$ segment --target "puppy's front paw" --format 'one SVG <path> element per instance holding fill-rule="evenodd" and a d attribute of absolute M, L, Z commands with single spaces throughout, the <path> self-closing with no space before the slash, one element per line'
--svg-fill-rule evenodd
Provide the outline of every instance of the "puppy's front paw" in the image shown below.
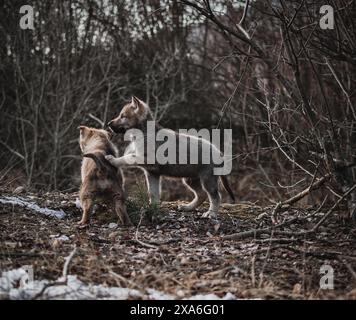
<path fill-rule="evenodd" d="M 86 221 L 81 220 L 81 221 L 78 222 L 76 226 L 77 226 L 78 229 L 83 229 L 89 226 L 88 222 Z"/>
<path fill-rule="evenodd" d="M 116 158 L 112 155 L 106 155 L 105 158 L 112 166 L 117 167 L 118 167 L 118 162 L 117 158 Z"/>
<path fill-rule="evenodd" d="M 202 214 L 202 218 L 206 218 L 211 219 L 217 218 L 217 213 L 213 211 L 209 210 L 208 211 Z"/>
<path fill-rule="evenodd" d="M 107 155 L 106 154 L 105 159 L 111 163 L 112 165 L 113 163 L 115 159 L 116 158 L 112 155 Z"/>

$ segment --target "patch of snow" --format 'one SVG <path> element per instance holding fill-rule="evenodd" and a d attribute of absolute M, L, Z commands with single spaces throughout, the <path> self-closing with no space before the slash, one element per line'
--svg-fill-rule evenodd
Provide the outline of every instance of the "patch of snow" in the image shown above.
<path fill-rule="evenodd" d="M 10 291 L 10 290 L 21 281 L 22 278 L 27 275 L 27 273 L 24 269 L 20 268 L 16 269 L 5 272 L 2 273 L 2 277 L 0 277 L 0 297 L 3 292 Z"/>
<path fill-rule="evenodd" d="M 235 300 L 237 299 L 235 295 L 229 292 L 221 299 L 226 300 Z"/>
<path fill-rule="evenodd" d="M 55 240 L 61 241 L 66 242 L 64 241 L 68 241 L 71 239 L 69 237 L 65 235 L 62 235 L 58 237 L 55 237 Z"/>
<path fill-rule="evenodd" d="M 62 209 L 58 210 L 49 209 L 45 207 L 46 208 L 42 208 L 40 207 L 35 203 L 30 201 L 22 197 L 6 196 L 2 196 L 4 197 L 0 197 L 0 203 L 7 204 L 17 205 L 39 213 L 43 214 L 47 216 L 54 217 L 60 219 L 64 218 L 66 214 L 65 213 Z"/>
<path fill-rule="evenodd" d="M 79 199 L 80 198 L 76 198 L 75 204 L 78 209 L 82 209 L 81 203 Z"/>
<path fill-rule="evenodd" d="M 110 229 L 114 229 L 118 227 L 118 224 L 116 223 L 109 223 L 108 228 Z"/>
<path fill-rule="evenodd" d="M 73 299 L 89 300 L 96 299 L 113 299 L 117 300 L 138 299 L 165 300 L 171 300 L 179 298 L 169 294 L 152 289 L 147 289 L 145 293 L 138 290 L 126 288 L 114 287 L 109 287 L 101 285 L 86 284 L 78 279 L 76 275 L 68 275 L 67 280 L 65 284 L 58 283 L 45 280 L 23 281 L 24 277 L 29 277 L 24 268 L 20 268 L 3 272 L 0 278 L 0 299 L 9 299 L 13 300 L 26 299 L 33 299 L 37 294 L 41 292 L 44 286 L 48 286 L 44 291 L 39 298 L 44 299 L 72 300 Z M 221 299 L 216 294 L 199 294 L 185 299 L 189 300 L 204 300 Z M 227 293 L 222 299 L 226 300 L 237 299 L 233 294 Z M 56 282 L 63 281 L 60 277 Z M 51 287 L 47 285 L 52 284 Z"/>
<path fill-rule="evenodd" d="M 112 299 L 125 300 L 131 298 L 139 298 L 143 295 L 137 290 L 126 288 L 110 287 L 106 287 L 102 285 L 87 285 L 81 281 L 74 275 L 68 275 L 66 284 L 60 284 L 47 287 L 40 298 L 43 299 L 65 299 L 69 300 L 74 299 Z M 1 273 L 0 282 L 0 298 L 13 300 L 24 299 L 33 299 L 39 293 L 40 293 L 44 286 L 49 284 L 52 282 L 46 280 L 34 281 L 22 284 L 20 284 L 23 277 L 28 275 L 24 269 L 21 268 Z M 62 281 L 62 279 L 58 279 L 58 281 Z"/>
<path fill-rule="evenodd" d="M 217 295 L 213 294 L 198 294 L 196 295 L 186 299 L 187 300 L 214 300 L 218 299 L 218 300 L 220 299 Z"/>
<path fill-rule="evenodd" d="M 219 298 L 217 295 L 213 294 L 198 294 L 189 298 L 185 299 L 188 300 L 236 300 L 237 298 L 233 294 L 229 292 L 223 298 Z"/>
<path fill-rule="evenodd" d="M 174 300 L 174 296 L 158 291 L 154 289 L 148 289 L 146 290 L 148 294 L 148 298 L 152 300 Z"/>

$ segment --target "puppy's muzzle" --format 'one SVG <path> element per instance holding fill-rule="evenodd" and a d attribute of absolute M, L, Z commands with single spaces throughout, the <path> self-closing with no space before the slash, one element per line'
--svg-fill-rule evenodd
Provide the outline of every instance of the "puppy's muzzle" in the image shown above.
<path fill-rule="evenodd" d="M 115 133 L 125 133 L 126 131 L 126 129 L 120 126 L 114 125 L 116 124 L 112 121 L 109 121 L 107 124 L 107 128 L 108 126 L 109 130 Z"/>

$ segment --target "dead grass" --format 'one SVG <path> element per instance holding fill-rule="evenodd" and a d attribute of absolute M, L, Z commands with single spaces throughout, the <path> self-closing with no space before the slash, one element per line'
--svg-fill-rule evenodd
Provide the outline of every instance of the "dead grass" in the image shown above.
<path fill-rule="evenodd" d="M 61 208 L 68 214 L 64 220 L 49 218 L 16 206 L 0 204 L 0 271 L 10 270 L 25 265 L 33 265 L 36 279 L 57 279 L 61 274 L 65 257 L 72 251 L 74 244 L 78 248 L 69 268 L 69 273 L 78 275 L 81 280 L 92 283 L 120 286 L 137 289 L 152 288 L 181 297 L 202 293 L 214 293 L 222 297 L 229 291 L 239 298 L 298 299 L 312 299 L 356 298 L 354 272 L 356 268 L 356 227 L 352 222 L 343 220 L 336 213 L 321 227 L 318 233 L 300 237 L 275 236 L 268 233 L 237 241 L 223 240 L 221 236 L 272 225 L 270 215 L 273 207 L 262 208 L 250 203 L 223 206 L 219 221 L 200 219 L 200 212 L 184 213 L 177 211 L 178 202 L 164 202 L 161 209 L 148 207 L 146 202 L 135 195 L 128 205 L 135 227 L 109 228 L 109 223 L 116 222 L 115 214 L 105 207 L 98 208 L 93 218 L 91 227 L 86 230 L 77 230 L 74 223 L 80 219 L 80 211 L 75 205 L 76 194 L 46 193 L 42 194 L 26 194 L 40 205 L 52 208 Z M 326 209 L 309 218 L 305 218 L 313 209 L 290 208 L 279 215 L 281 220 L 296 217 L 296 221 L 282 230 L 289 231 L 306 230 L 321 218 Z M 335 290 L 319 290 L 320 268 L 326 262 L 334 268 Z M 55 240 L 59 235 L 65 235 L 70 239 L 66 241 Z M 5 189 L 0 194 L 9 194 Z"/>

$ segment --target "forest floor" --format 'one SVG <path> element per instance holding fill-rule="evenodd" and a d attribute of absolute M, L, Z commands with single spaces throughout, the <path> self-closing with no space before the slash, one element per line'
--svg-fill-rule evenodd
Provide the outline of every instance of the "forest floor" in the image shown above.
<path fill-rule="evenodd" d="M 271 214 L 273 207 L 262 207 L 249 203 L 223 205 L 218 220 L 201 219 L 201 214 L 208 205 L 204 204 L 199 212 L 184 213 L 177 211 L 178 202 L 164 202 L 160 210 L 144 209 L 132 204 L 128 206 L 135 227 L 116 226 L 117 218 L 107 207 L 99 207 L 93 216 L 90 227 L 81 231 L 76 228 L 76 222 L 80 220 L 81 211 L 76 204 L 77 194 L 47 193 L 38 194 L 24 193 L 15 195 L 7 190 L 0 190 L 0 273 L 29 265 L 33 267 L 35 279 L 53 281 L 61 277 L 64 263 L 75 247 L 75 253 L 68 262 L 68 274 L 77 276 L 82 282 L 111 287 L 130 288 L 142 293 L 142 298 L 156 298 L 146 294 L 148 289 L 153 289 L 177 299 L 181 299 L 203 294 L 214 294 L 218 297 L 277 299 L 333 299 L 337 298 L 356 299 L 356 226 L 354 222 L 340 218 L 340 213 L 333 213 L 320 228 L 317 233 L 297 234 L 313 227 L 326 213 L 326 207 L 318 211 L 314 208 L 304 209 L 291 207 L 281 212 L 278 217 L 280 222 L 289 221 L 285 225 L 273 229 L 281 233 L 267 231 L 233 240 L 225 239 L 226 235 L 261 228 L 272 227 Z M 16 199 L 33 202 L 41 208 L 61 209 L 65 213 L 64 217 L 47 216 L 34 208 L 12 203 Z M 321 267 L 326 264 L 333 268 L 334 289 L 320 289 Z"/>

